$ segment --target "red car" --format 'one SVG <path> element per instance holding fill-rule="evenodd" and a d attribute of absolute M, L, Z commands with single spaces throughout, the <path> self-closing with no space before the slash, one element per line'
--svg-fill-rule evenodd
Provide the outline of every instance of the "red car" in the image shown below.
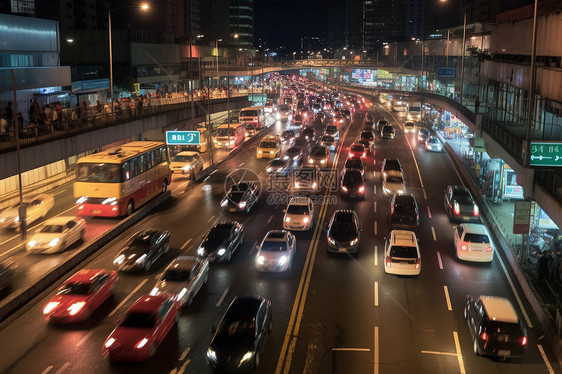
<path fill-rule="evenodd" d="M 119 277 L 117 272 L 108 270 L 98 269 L 82 269 L 65 281 L 59 288 L 57 293 L 43 309 L 43 313 L 51 322 L 64 323 L 72 323 L 88 319 L 92 313 L 112 295 L 116 286 Z"/>
<path fill-rule="evenodd" d="M 366 156 L 366 151 L 364 145 L 360 143 L 356 142 L 355 142 L 353 143 L 352 143 L 349 149 L 349 153 L 348 157 L 350 158 L 355 157 L 365 158 Z"/>
<path fill-rule="evenodd" d="M 164 339 L 179 318 L 181 305 L 173 294 L 163 293 L 157 296 L 143 295 L 134 303 L 119 321 L 117 326 L 108 337 L 103 346 L 103 356 L 109 355 L 109 360 L 116 361 L 138 362 L 149 359 L 154 355 L 158 346 Z"/>

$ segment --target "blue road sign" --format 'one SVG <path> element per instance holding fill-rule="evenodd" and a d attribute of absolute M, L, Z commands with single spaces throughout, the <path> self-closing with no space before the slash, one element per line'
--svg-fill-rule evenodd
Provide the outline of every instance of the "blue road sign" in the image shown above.
<path fill-rule="evenodd" d="M 166 131 L 166 143 L 169 145 L 200 145 L 200 131 Z"/>
<path fill-rule="evenodd" d="M 454 78 L 456 74 L 456 68 L 454 67 L 437 67 L 436 72 L 437 77 L 447 77 Z"/>

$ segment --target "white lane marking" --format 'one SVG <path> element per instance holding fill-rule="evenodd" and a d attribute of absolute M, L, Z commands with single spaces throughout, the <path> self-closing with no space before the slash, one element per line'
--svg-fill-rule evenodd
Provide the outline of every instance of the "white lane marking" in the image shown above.
<path fill-rule="evenodd" d="M 546 366 L 549 373 L 550 374 L 554 374 L 554 371 L 542 347 L 542 345 L 538 344 L 537 343 L 537 348 L 538 348 Z"/>
<path fill-rule="evenodd" d="M 377 227 L 377 221 L 374 221 L 374 233 L 375 237 L 377 234 L 377 230 L 378 232 Z"/>
<path fill-rule="evenodd" d="M 268 218 L 267 223 L 268 225 L 271 221 L 273 217 L 273 215 L 272 215 Z"/>
<path fill-rule="evenodd" d="M 460 370 L 460 374 L 466 374 L 462 355 L 457 331 L 453 331 L 453 333 L 455 344 L 456 351 Z"/>
<path fill-rule="evenodd" d="M 412 150 L 411 153 L 415 164 L 418 175 L 420 182 L 422 188 L 424 188 L 424 186 L 420 171 L 418 166 L 416 158 Z"/>
<path fill-rule="evenodd" d="M 434 351 L 430 351 L 422 350 L 421 353 L 428 354 L 442 355 L 453 356 L 457 356 L 457 353 L 443 352 Z"/>
<path fill-rule="evenodd" d="M 431 207 L 427 206 L 428 216 L 431 220 L 432 217 L 431 212 L 430 209 L 430 208 Z"/>
<path fill-rule="evenodd" d="M 377 213 L 377 202 L 374 202 L 374 213 Z"/>
<path fill-rule="evenodd" d="M 189 346 L 188 348 L 186 348 L 180 356 L 178 360 L 179 361 L 183 361 L 186 357 L 190 350 Z"/>
<path fill-rule="evenodd" d="M 378 282 L 374 282 L 374 305 L 377 306 L 379 305 L 378 284 Z"/>
<path fill-rule="evenodd" d="M 146 278 L 126 297 L 122 301 L 108 316 L 109 317 L 110 317 L 116 313 L 128 300 L 131 297 L 148 281 L 148 278 Z"/>
<path fill-rule="evenodd" d="M 209 223 L 217 216 L 214 215 L 206 222 Z"/>
<path fill-rule="evenodd" d="M 59 370 L 54 373 L 56 374 L 60 374 L 64 372 L 70 365 L 70 362 L 66 362 Z"/>
<path fill-rule="evenodd" d="M 518 293 L 509 275 L 501 257 L 502 256 L 496 255 L 495 257 L 499 259 L 500 263 L 501 266 L 506 277 L 515 296 L 519 306 L 522 312 L 528 327 L 533 329 L 533 326 L 520 298 Z"/>
<path fill-rule="evenodd" d="M 378 326 L 375 326 L 374 329 L 374 374 L 379 374 L 379 330 Z"/>
<path fill-rule="evenodd" d="M 447 286 L 443 286 L 445 296 L 447 305 L 447 309 L 450 311 L 452 311 L 452 307 L 449 295 L 448 288 Z"/>
<path fill-rule="evenodd" d="M 53 368 L 53 366 L 49 366 L 40 374 L 46 374 L 50 372 Z"/>
<path fill-rule="evenodd" d="M 221 305 L 229 291 L 229 289 L 231 288 L 227 287 L 221 296 L 216 305 L 216 307 L 219 307 Z"/>
<path fill-rule="evenodd" d="M 441 256 L 439 251 L 437 251 L 437 256 L 439 267 L 442 271 L 443 269 L 443 265 Z"/>
<path fill-rule="evenodd" d="M 431 229 L 434 242 L 435 241 L 437 240 L 436 237 L 436 235 L 434 227 L 432 225 Z"/>
<path fill-rule="evenodd" d="M 78 347 L 82 345 L 87 339 L 93 335 L 94 331 L 93 330 L 88 333 L 81 339 L 76 343 L 77 348 Z"/>
<path fill-rule="evenodd" d="M 378 246 L 375 245 L 374 248 L 374 266 L 378 266 Z"/>
<path fill-rule="evenodd" d="M 191 243 L 192 239 L 193 238 L 189 238 L 180 248 L 180 250 L 184 250 L 184 248 L 185 248 Z"/>
<path fill-rule="evenodd" d="M 352 351 L 365 352 L 369 352 L 372 350 L 368 348 L 332 348 L 332 351 Z"/>

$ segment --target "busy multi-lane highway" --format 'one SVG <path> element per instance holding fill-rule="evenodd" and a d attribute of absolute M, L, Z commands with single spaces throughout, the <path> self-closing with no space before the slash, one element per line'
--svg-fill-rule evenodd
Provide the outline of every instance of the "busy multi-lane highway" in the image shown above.
<path fill-rule="evenodd" d="M 269 230 L 280 229 L 287 200 L 267 199 L 275 192 L 268 189 L 268 179 L 264 172 L 268 161 L 256 159 L 256 142 L 246 144 L 242 150 L 219 166 L 217 173 L 224 174 L 243 169 L 247 178 L 255 173 L 262 185 L 259 201 L 249 214 L 225 213 L 219 205 L 224 192 L 224 182 L 211 177 L 186 189 L 188 179 L 175 177 L 171 185 L 173 198 L 100 250 L 77 268 L 116 269 L 112 262 L 129 236 L 140 230 L 151 228 L 169 230 L 171 238 L 170 249 L 147 273 L 121 273 L 115 296 L 102 305 L 89 320 L 69 327 L 50 324 L 43 319 L 42 310 L 60 283 L 45 291 L 0 326 L 0 339 L 4 342 L 0 362 L 0 373 L 96 373 L 119 372 L 158 373 L 212 372 L 207 363 L 207 349 L 212 337 L 211 328 L 216 327 L 233 296 L 258 295 L 271 301 L 273 310 L 273 330 L 261 355 L 258 373 L 412 373 L 423 372 L 458 373 L 550 373 L 549 350 L 541 345 L 530 310 L 514 285 L 497 253 L 492 264 L 461 263 L 454 258 L 453 227 L 443 209 L 443 193 L 446 185 L 463 184 L 446 153 L 427 153 L 413 134 L 404 134 L 402 123 L 383 107 L 367 103 L 358 106 L 349 123 L 341 126 L 339 147 L 331 154 L 332 166 L 323 171 L 338 182 L 350 146 L 361 130 L 367 112 L 394 125 L 397 138 L 390 140 L 375 139 L 375 153 L 365 158 L 366 197 L 363 201 L 342 200 L 337 189 L 317 195 L 318 199 L 332 194 L 336 199 L 323 198 L 314 208 L 315 225 L 308 231 L 296 232 L 297 252 L 291 269 L 278 275 L 255 271 L 255 256 L 258 245 Z M 152 289 L 158 276 L 171 260 L 181 254 L 195 255 L 202 238 L 216 222 L 236 220 L 244 225 L 244 241 L 229 263 L 212 264 L 207 284 L 198 293 L 191 306 L 183 308 L 178 322 L 162 343 L 153 358 L 141 364 L 115 364 L 102 357 L 102 346 L 120 317 L 135 300 Z M 384 158 L 399 158 L 403 166 L 407 192 L 415 195 L 419 206 L 420 224 L 414 230 L 419 240 L 422 261 L 420 277 L 406 277 L 384 274 L 384 238 L 390 233 L 389 202 L 381 187 L 381 163 Z M 476 356 L 473 352 L 473 342 L 463 315 L 466 296 L 483 294 L 507 297 L 513 304 L 527 329 L 529 340 L 526 357 L 519 360 L 498 360 Z M 325 227 L 335 209 L 351 209 L 357 212 L 362 227 L 359 254 L 328 254 Z M 13 235 L 1 238 L 0 250 L 16 257 L 29 275 L 55 265 L 74 249 L 58 255 L 44 257 L 25 254 Z M 56 205 L 49 215 L 68 214 L 75 208 L 70 185 L 55 189 Z M 86 241 L 95 238 L 117 221 L 112 219 L 88 219 Z M 290 123 L 276 121 L 268 129 L 257 135 L 281 134 Z M 320 135 L 327 125 L 309 120 Z"/>

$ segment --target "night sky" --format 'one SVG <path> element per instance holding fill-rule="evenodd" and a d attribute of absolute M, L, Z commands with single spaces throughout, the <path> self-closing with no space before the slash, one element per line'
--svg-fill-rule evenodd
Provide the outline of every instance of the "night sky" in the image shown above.
<path fill-rule="evenodd" d="M 281 46 L 286 46 L 290 50 L 295 50 L 299 48 L 301 36 L 317 36 L 323 38 L 327 38 L 327 30 L 326 25 L 328 17 L 325 0 L 254 0 L 254 18 L 256 46 L 258 45 L 257 40 L 261 38 L 266 41 L 268 47 L 273 48 Z"/>

